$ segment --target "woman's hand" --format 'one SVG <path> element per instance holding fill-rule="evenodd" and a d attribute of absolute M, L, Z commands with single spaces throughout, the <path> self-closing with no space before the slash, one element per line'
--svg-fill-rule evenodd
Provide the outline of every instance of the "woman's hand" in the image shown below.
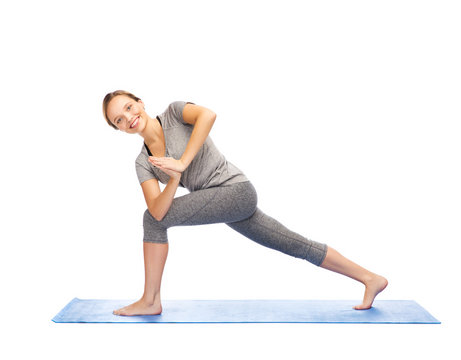
<path fill-rule="evenodd" d="M 156 158 L 152 156 L 148 158 L 149 162 L 158 168 L 170 177 L 178 181 L 179 183 L 182 174 L 181 172 L 167 167 L 166 168 L 165 163 L 170 165 L 171 167 L 171 161 L 166 162 L 164 161 L 160 161 L 157 159 L 170 159 L 174 161 L 179 161 L 172 158 Z"/>
<path fill-rule="evenodd" d="M 181 173 L 186 169 L 186 167 L 181 160 L 177 160 L 173 158 L 169 157 L 159 157 L 150 156 L 149 161 L 155 166 L 163 170 L 166 169 Z"/>

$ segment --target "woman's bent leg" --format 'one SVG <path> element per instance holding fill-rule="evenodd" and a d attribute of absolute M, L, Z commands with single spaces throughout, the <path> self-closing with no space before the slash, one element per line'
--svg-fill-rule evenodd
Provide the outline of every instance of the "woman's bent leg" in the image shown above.
<path fill-rule="evenodd" d="M 144 293 L 141 299 L 134 303 L 113 312 L 116 315 L 156 315 L 162 312 L 160 293 L 161 281 L 166 260 L 168 253 L 168 244 L 160 244 L 144 242 L 143 244 L 145 275 L 145 284 Z"/>
<path fill-rule="evenodd" d="M 160 314 L 162 310 L 160 295 L 160 288 L 163 271 L 168 251 L 168 244 L 167 229 L 174 226 L 187 225 L 197 225 L 217 223 L 222 223 L 244 219 L 250 216 L 256 209 L 257 196 L 253 186 L 248 182 L 200 190 L 174 199 L 168 212 L 161 221 L 156 220 L 146 209 L 144 216 L 144 239 L 145 285 L 144 294 L 140 300 L 119 310 L 113 311 L 116 315 Z"/>

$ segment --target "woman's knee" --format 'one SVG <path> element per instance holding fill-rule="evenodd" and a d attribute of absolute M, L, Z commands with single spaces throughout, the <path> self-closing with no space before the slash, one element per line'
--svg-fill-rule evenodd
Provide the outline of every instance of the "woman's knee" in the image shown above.
<path fill-rule="evenodd" d="M 149 210 L 150 209 L 146 209 L 143 216 L 143 223 L 145 224 L 147 222 L 157 221 L 152 215 Z"/>
<path fill-rule="evenodd" d="M 158 226 L 166 228 L 165 227 L 162 223 L 163 218 L 162 220 L 160 220 L 156 219 L 150 212 L 149 209 L 146 209 L 144 213 L 143 220 L 144 225 L 155 226 L 158 224 Z"/>
<path fill-rule="evenodd" d="M 258 199 L 256 190 L 253 185 L 249 181 L 247 184 L 246 190 L 244 191 L 245 205 L 248 217 L 252 216 L 255 212 L 257 209 Z"/>
<path fill-rule="evenodd" d="M 144 242 L 164 243 L 168 243 L 167 234 L 167 228 L 163 225 L 161 221 L 156 220 L 150 213 L 147 209 L 144 213 L 143 219 L 144 237 Z"/>

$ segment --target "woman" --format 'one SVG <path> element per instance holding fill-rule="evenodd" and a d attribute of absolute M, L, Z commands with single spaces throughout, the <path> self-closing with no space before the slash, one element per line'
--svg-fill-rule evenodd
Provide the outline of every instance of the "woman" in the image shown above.
<path fill-rule="evenodd" d="M 147 206 L 143 219 L 144 233 L 143 245 L 145 273 L 145 285 L 143 297 L 135 303 L 114 311 L 115 315 L 153 315 L 162 313 L 160 291 L 162 275 L 168 252 L 167 229 L 172 226 L 223 223 L 247 237 L 265 246 L 308 261 L 323 268 L 351 277 L 365 285 L 365 292 L 362 304 L 353 307 L 358 310 L 370 309 L 375 298 L 387 285 L 386 279 L 365 269 L 349 260 L 327 245 L 310 240 L 290 230 L 257 208 L 257 197 L 255 189 L 245 175 L 219 152 L 208 135 L 217 116 L 211 110 L 193 103 L 178 101 L 171 103 L 165 111 L 154 119 L 147 114 L 142 100 L 127 91 L 118 90 L 107 94 L 103 102 L 103 114 L 108 124 L 115 129 L 131 134 L 138 134 L 145 140 L 141 151 L 136 160 L 136 169 Z M 187 188 L 191 193 L 174 198 L 178 186 Z M 159 181 L 167 185 L 162 192 L 159 186 Z"/>

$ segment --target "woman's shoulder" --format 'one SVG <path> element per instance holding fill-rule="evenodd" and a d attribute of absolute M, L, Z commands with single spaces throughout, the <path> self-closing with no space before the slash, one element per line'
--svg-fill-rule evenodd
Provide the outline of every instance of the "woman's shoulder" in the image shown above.
<path fill-rule="evenodd" d="M 181 101 L 177 100 L 170 103 L 165 110 L 160 116 L 162 122 L 162 126 L 167 126 L 165 127 L 174 126 L 180 124 L 185 125 L 183 117 L 183 112 L 184 106 L 191 102 Z"/>
<path fill-rule="evenodd" d="M 165 111 L 165 112 L 169 112 L 177 116 L 182 115 L 182 111 L 187 102 L 179 100 L 178 100 L 171 102 L 167 107 Z"/>

